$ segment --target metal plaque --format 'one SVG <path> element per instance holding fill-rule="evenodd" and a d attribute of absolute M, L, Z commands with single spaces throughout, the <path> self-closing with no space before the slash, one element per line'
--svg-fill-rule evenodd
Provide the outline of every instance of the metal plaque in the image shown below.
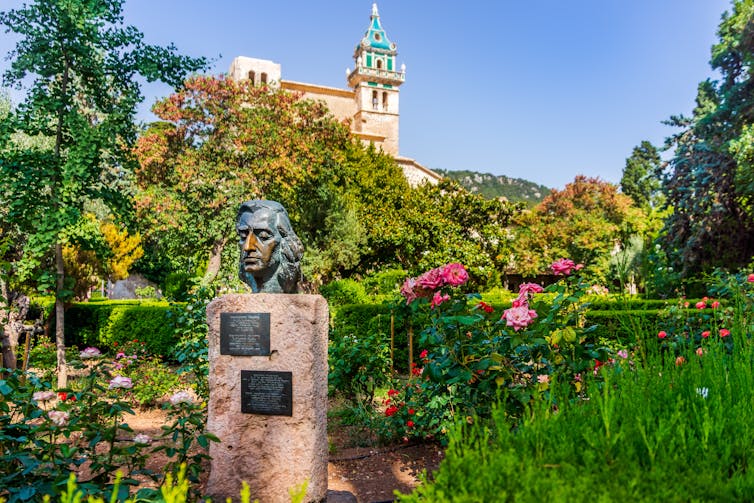
<path fill-rule="evenodd" d="M 220 354 L 236 356 L 270 356 L 270 313 L 221 313 L 220 326 Z"/>
<path fill-rule="evenodd" d="M 241 412 L 253 414 L 292 416 L 292 372 L 268 371 L 253 371 L 241 370 Z"/>

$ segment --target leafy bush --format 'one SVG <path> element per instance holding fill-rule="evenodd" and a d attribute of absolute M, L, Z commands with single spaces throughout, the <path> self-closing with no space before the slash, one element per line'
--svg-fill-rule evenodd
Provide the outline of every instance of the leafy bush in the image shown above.
<path fill-rule="evenodd" d="M 695 341 L 693 332 L 683 336 L 684 327 L 695 327 L 700 313 L 682 309 L 674 320 L 680 325 L 668 333 L 642 332 L 640 339 L 646 341 L 645 355 L 628 355 L 583 376 L 586 393 L 574 398 L 565 382 L 550 387 L 550 394 L 536 394 L 522 421 L 511 422 L 505 394 L 492 414 L 492 422 L 458 421 L 452 431 L 446 456 L 439 470 L 409 495 L 399 497 L 399 501 L 506 501 L 525 502 L 589 500 L 602 501 L 748 501 L 754 499 L 754 476 L 747 466 L 754 453 L 754 425 L 751 421 L 750 404 L 754 402 L 754 342 L 751 337 L 754 320 L 754 275 L 739 275 L 725 281 L 733 310 L 725 315 L 726 330 Z M 716 316 L 702 321 L 715 323 Z"/>
<path fill-rule="evenodd" d="M 389 337 L 386 342 L 384 335 L 370 331 L 365 334 L 358 335 L 351 333 L 339 334 L 330 341 L 328 358 L 329 362 L 328 384 L 332 393 L 336 392 L 341 393 L 346 399 L 365 401 L 370 404 L 374 397 L 376 389 L 388 385 L 391 379 L 390 370 L 390 356 Z"/>
<path fill-rule="evenodd" d="M 181 383 L 180 377 L 159 358 L 154 356 L 142 357 L 138 359 L 131 360 L 128 356 L 120 357 L 117 361 L 130 362 L 123 365 L 121 369 L 117 371 L 119 374 L 130 378 L 135 384 L 128 397 L 139 406 L 146 407 L 156 405 L 160 399 L 176 390 Z"/>
<path fill-rule="evenodd" d="M 131 476 L 141 474 L 156 478 L 160 476 L 144 469 L 146 457 L 155 450 L 164 450 L 169 459 L 186 463 L 190 479 L 201 470 L 200 464 L 207 454 L 190 449 L 196 443 L 203 447 L 217 438 L 203 431 L 206 410 L 184 393 L 174 395 L 165 406 L 171 410 L 172 427 L 160 437 L 158 446 L 152 446 L 152 439 L 142 435 L 136 435 L 124 420 L 125 415 L 134 414 L 127 401 L 135 382 L 122 376 L 114 375 L 112 365 L 106 360 L 89 359 L 87 376 L 78 381 L 77 389 L 51 390 L 49 383 L 42 382 L 34 374 L 8 370 L 0 381 L 0 497 L 11 503 L 23 501 L 42 501 L 44 495 L 59 495 L 66 487 L 71 469 L 86 464 L 87 481 L 79 484 L 78 489 L 85 495 L 103 495 L 114 491 L 112 476 L 118 468 L 127 474 L 120 482 L 119 498 L 124 500 L 135 481 Z M 84 354 L 97 351 L 89 348 Z"/>
<path fill-rule="evenodd" d="M 170 316 L 173 321 L 175 337 L 178 341 L 172 353 L 172 357 L 181 365 L 176 372 L 180 375 L 186 375 L 190 377 L 192 386 L 198 396 L 205 400 L 209 398 L 208 376 L 209 372 L 206 309 L 207 305 L 215 296 L 214 289 L 200 288 L 189 297 L 187 303 L 175 303 L 171 305 Z"/>
<path fill-rule="evenodd" d="M 506 395 L 505 411 L 511 417 L 520 417 L 535 394 L 548 394 L 550 385 L 565 384 L 574 396 L 583 390 L 582 375 L 610 357 L 607 348 L 597 348 L 589 336 L 593 328 L 584 326 L 584 305 L 580 301 L 589 285 L 581 281 L 578 276 L 564 276 L 561 282 L 549 286 L 544 290 L 537 284 L 524 284 L 512 306 L 501 313 L 474 294 L 461 295 L 454 283 L 443 278 L 453 276 L 448 272 L 462 268 L 459 264 L 450 264 L 408 281 L 402 291 L 410 303 L 410 310 L 425 313 L 430 323 L 416 336 L 420 360 L 412 370 L 410 379 L 390 392 L 385 404 L 384 415 L 398 437 L 442 437 L 458 418 L 489 417 L 492 406 L 500 395 Z"/>
<path fill-rule="evenodd" d="M 398 293 L 400 286 L 407 277 L 407 273 L 401 269 L 386 269 L 364 277 L 363 284 L 366 293 L 373 297 L 380 296 L 395 295 Z"/>
<path fill-rule="evenodd" d="M 365 304 L 369 302 L 369 299 L 362 284 L 352 279 L 343 279 L 330 282 L 320 288 L 320 294 L 327 299 L 329 305 L 332 311 L 336 311 L 338 307 L 348 304 Z"/>
<path fill-rule="evenodd" d="M 168 315 L 169 305 L 163 302 L 149 301 L 109 301 L 93 303 L 77 303 L 68 308 L 66 315 L 66 345 L 113 347 L 114 343 L 123 344 L 134 339 L 144 341 L 149 352 L 156 355 L 168 356 L 176 342 L 174 326 Z"/>

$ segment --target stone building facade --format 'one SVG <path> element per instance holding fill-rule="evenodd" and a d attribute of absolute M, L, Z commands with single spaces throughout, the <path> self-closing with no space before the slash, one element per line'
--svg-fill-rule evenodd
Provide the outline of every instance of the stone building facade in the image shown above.
<path fill-rule="evenodd" d="M 377 5 L 373 4 L 369 27 L 355 49 L 353 56 L 355 67 L 346 71 L 348 90 L 313 84 L 283 80 L 280 64 L 271 61 L 241 56 L 234 58 L 228 74 L 236 80 L 251 79 L 256 85 L 265 84 L 303 94 L 304 98 L 324 101 L 335 117 L 350 122 L 351 132 L 367 144 L 371 143 L 394 157 L 403 170 L 404 174 L 411 185 L 415 186 L 425 182 L 435 184 L 440 180 L 441 176 L 412 159 L 400 155 L 399 144 L 399 88 L 405 81 L 405 65 L 397 66 L 397 45 L 390 41 L 381 25 Z"/>

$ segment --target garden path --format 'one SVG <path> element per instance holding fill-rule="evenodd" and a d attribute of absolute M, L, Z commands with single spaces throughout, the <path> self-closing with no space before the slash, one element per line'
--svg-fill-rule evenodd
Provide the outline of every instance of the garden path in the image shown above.
<path fill-rule="evenodd" d="M 438 467 L 442 457 L 442 449 L 434 444 L 402 444 L 385 447 L 354 447 L 356 433 L 346 428 L 331 428 L 329 443 L 331 452 L 328 467 L 328 503 L 344 503 L 349 502 L 368 503 L 392 501 L 394 491 L 408 492 L 418 484 L 418 476 L 424 470 L 433 471 Z M 145 433 L 154 438 L 159 435 L 161 426 L 166 423 L 165 412 L 159 409 L 136 410 L 136 415 L 124 418 L 136 433 Z M 162 452 L 149 458 L 148 468 L 160 472 L 167 460 Z M 209 468 L 208 463 L 202 483 L 205 483 Z M 362 437 L 358 443 L 364 444 L 367 439 Z M 149 482 L 145 481 L 145 486 L 149 486 Z"/>

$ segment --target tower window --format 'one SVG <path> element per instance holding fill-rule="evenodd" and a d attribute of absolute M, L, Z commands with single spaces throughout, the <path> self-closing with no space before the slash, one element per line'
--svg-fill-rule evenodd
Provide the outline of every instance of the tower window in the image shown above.
<path fill-rule="evenodd" d="M 375 40 L 379 42 L 381 39 L 381 35 L 379 33 L 375 33 L 374 36 Z"/>
<path fill-rule="evenodd" d="M 248 74 L 248 79 L 252 82 L 250 83 L 255 84 L 255 72 L 253 71 L 249 71 Z"/>
<path fill-rule="evenodd" d="M 378 97 L 378 93 L 376 90 L 372 92 L 372 108 L 377 111 L 379 103 Z"/>
<path fill-rule="evenodd" d="M 267 80 L 268 76 L 267 73 L 263 73 L 265 72 L 261 73 L 261 78 L 260 80 L 262 84 L 267 84 Z"/>
<path fill-rule="evenodd" d="M 387 111 L 388 109 L 388 94 L 387 92 L 383 92 L 382 95 L 382 106 L 384 111 Z"/>
<path fill-rule="evenodd" d="M 381 59 L 377 59 L 376 61 L 376 65 L 377 69 L 382 69 L 382 61 Z"/>

